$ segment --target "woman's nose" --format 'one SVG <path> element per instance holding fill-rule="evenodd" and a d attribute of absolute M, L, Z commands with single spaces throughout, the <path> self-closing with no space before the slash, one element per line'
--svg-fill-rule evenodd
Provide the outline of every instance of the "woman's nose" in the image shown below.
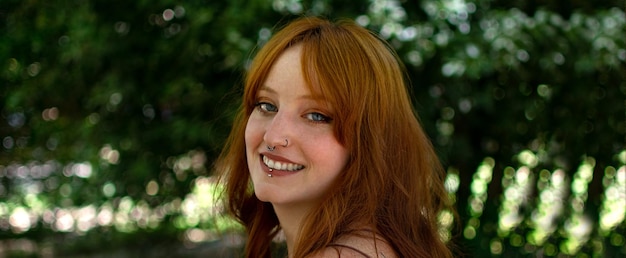
<path fill-rule="evenodd" d="M 265 132 L 264 139 L 265 143 L 271 148 L 280 147 L 288 147 L 290 143 L 291 139 L 290 138 L 294 129 L 294 120 L 290 119 L 288 115 L 284 113 L 278 112 L 271 121 L 268 125 Z"/>

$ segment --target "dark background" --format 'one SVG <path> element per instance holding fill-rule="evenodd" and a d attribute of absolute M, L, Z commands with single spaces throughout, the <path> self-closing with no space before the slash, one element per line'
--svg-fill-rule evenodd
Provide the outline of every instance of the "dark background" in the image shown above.
<path fill-rule="evenodd" d="M 219 215 L 219 205 L 212 193 L 211 165 L 221 148 L 233 118 L 245 69 L 257 46 L 266 41 L 273 29 L 303 14 L 354 19 L 380 34 L 394 46 L 407 66 L 417 111 L 449 173 L 448 184 L 460 216 L 459 226 L 444 226 L 444 230 L 467 256 L 562 257 L 621 257 L 626 255 L 626 182 L 626 46 L 624 1 L 612 0 L 584 1 L 535 0 L 531 1 L 464 0 L 378 1 L 315 0 L 191 1 L 69 1 L 0 0 L 0 256 L 77 256 L 95 254 L 168 256 L 211 255 L 215 245 L 239 245 L 239 240 L 226 232 L 239 227 Z"/>

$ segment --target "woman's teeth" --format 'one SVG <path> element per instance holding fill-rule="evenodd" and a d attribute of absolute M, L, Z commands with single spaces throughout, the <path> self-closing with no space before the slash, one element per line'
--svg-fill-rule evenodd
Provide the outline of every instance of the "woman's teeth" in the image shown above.
<path fill-rule="evenodd" d="M 265 156 L 263 156 L 263 163 L 271 169 L 278 170 L 291 171 L 295 171 L 303 169 L 304 167 L 305 166 L 291 163 L 285 163 L 277 161 L 272 160 Z"/>

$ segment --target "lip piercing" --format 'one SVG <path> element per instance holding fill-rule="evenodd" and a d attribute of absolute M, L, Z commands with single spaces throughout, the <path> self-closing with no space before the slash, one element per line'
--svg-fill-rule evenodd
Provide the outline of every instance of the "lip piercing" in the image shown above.
<path fill-rule="evenodd" d="M 273 175 L 268 173 L 267 176 L 269 177 L 273 177 L 271 176 Z"/>
<path fill-rule="evenodd" d="M 268 144 L 266 147 L 269 152 L 270 150 L 270 152 L 275 150 L 276 146 L 270 147 Z"/>
<path fill-rule="evenodd" d="M 285 138 L 285 145 L 283 145 L 283 147 L 287 147 L 289 143 L 287 138 L 286 140 Z"/>

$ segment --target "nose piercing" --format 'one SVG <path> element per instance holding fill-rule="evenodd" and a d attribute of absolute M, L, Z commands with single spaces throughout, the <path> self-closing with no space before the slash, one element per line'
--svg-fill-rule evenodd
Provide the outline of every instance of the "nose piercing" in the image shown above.
<path fill-rule="evenodd" d="M 287 139 L 285 139 L 285 145 L 283 145 L 283 147 L 287 147 L 289 143 Z"/>
<path fill-rule="evenodd" d="M 270 151 L 270 152 L 275 150 L 276 146 L 271 147 L 268 145 L 266 145 L 267 150 Z"/>

